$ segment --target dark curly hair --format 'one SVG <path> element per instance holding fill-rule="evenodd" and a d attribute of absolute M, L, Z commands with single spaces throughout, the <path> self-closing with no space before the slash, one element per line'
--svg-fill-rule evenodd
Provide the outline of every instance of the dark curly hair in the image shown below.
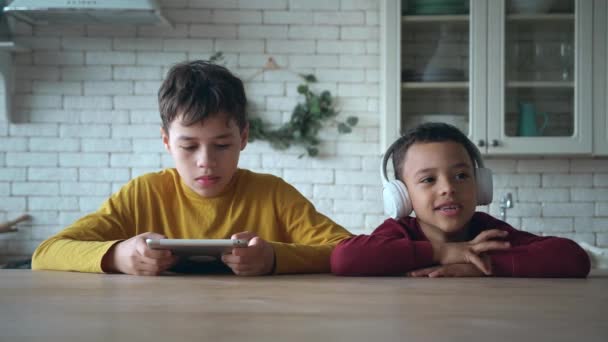
<path fill-rule="evenodd" d="M 479 151 L 468 138 L 468 137 L 457 128 L 449 124 L 437 122 L 430 122 L 421 124 L 407 131 L 395 144 L 392 150 L 393 155 L 392 159 L 395 173 L 395 178 L 401 180 L 401 174 L 403 170 L 403 165 L 408 149 L 415 143 L 442 142 L 449 141 L 459 143 L 464 146 L 471 160 L 473 167 L 483 165 Z"/>

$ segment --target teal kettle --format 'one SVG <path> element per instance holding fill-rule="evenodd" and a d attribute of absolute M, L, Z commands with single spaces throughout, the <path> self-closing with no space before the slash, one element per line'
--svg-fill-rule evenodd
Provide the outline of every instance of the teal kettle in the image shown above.
<path fill-rule="evenodd" d="M 539 136 L 543 135 L 544 129 L 546 128 L 548 121 L 548 117 L 546 113 L 537 113 L 535 109 L 533 104 L 529 103 L 519 103 L 519 115 L 518 136 Z M 540 128 L 537 124 L 537 116 L 543 116 L 543 122 Z"/>

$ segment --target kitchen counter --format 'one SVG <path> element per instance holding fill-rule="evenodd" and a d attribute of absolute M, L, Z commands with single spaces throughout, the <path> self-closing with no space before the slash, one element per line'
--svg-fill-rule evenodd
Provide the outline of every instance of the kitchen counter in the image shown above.
<path fill-rule="evenodd" d="M 261 277 L 239 277 L 227 275 L 140 277 L 121 275 L 19 270 L 0 270 L 0 340 L 8 341 L 260 341 L 510 341 L 608 341 L 608 277 L 601 273 L 585 279 L 446 278 L 440 279 L 391 277 L 387 278 L 352 278 L 327 275 L 304 275 Z"/>

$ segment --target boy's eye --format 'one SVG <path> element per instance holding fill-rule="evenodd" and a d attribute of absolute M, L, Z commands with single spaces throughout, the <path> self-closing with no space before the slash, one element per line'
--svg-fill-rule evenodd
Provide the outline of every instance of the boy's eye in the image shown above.
<path fill-rule="evenodd" d="M 420 183 L 421 182 L 422 183 L 432 183 L 435 179 L 432 177 L 428 177 L 421 179 Z"/>
<path fill-rule="evenodd" d="M 469 178 L 469 175 L 468 174 L 463 172 L 464 173 L 460 173 L 456 175 L 456 179 L 460 180 L 464 180 Z"/>
<path fill-rule="evenodd" d="M 179 147 L 187 151 L 192 151 L 196 149 L 198 147 L 195 145 L 191 145 L 187 146 L 181 146 Z"/>
<path fill-rule="evenodd" d="M 216 144 L 216 147 L 220 149 L 225 149 L 231 146 L 230 145 L 230 144 Z"/>

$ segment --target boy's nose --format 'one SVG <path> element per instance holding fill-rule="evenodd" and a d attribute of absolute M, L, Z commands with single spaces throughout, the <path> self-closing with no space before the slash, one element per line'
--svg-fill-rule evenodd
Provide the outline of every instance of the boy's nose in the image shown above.
<path fill-rule="evenodd" d="M 213 155 L 212 151 L 209 151 L 209 149 L 205 149 L 203 148 L 199 154 L 197 155 L 196 166 L 200 168 L 207 168 L 214 167 L 216 163 L 215 162 L 215 158 Z"/>
<path fill-rule="evenodd" d="M 449 180 L 444 180 L 440 182 L 440 188 L 441 195 L 447 195 L 455 193 L 455 185 Z"/>

